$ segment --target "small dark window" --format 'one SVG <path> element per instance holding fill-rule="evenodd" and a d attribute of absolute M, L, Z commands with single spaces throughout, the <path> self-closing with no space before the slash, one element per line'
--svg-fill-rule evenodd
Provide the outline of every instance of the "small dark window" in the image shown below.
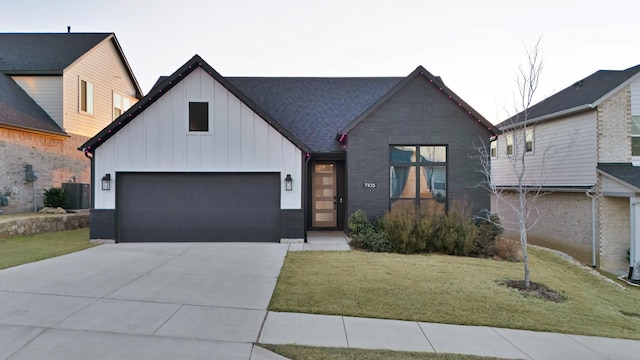
<path fill-rule="evenodd" d="M 189 131 L 209 131 L 208 110 L 208 102 L 189 102 Z"/>

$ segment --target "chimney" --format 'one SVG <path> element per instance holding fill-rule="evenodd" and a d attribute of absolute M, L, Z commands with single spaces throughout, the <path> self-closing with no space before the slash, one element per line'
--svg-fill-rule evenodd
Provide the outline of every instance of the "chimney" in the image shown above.
<path fill-rule="evenodd" d="M 67 33 L 70 33 L 71 31 L 71 26 L 67 26 Z"/>

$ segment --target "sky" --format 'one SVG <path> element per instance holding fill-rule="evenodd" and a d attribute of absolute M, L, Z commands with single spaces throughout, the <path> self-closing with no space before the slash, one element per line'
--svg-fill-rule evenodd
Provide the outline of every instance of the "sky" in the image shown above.
<path fill-rule="evenodd" d="M 223 76 L 295 76 L 328 77 L 405 76 L 421 65 L 434 75 L 441 77 L 447 86 L 491 122 L 498 123 L 517 111 L 513 99 L 517 98 L 516 69 L 527 61 L 527 52 L 540 38 L 543 68 L 535 100 L 539 101 L 601 69 L 620 70 L 640 64 L 640 0 L 543 0 L 529 1 L 507 0 L 320 0 L 58 0 L 0 0 L 0 32 L 66 32 L 69 25 L 72 32 L 114 32 L 144 93 L 148 92 L 159 76 L 170 74 L 197 53 Z"/>

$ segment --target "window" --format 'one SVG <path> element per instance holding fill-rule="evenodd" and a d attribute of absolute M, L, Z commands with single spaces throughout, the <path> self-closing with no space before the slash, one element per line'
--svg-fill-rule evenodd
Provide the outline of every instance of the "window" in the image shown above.
<path fill-rule="evenodd" d="M 114 120 L 127 110 L 130 106 L 130 102 L 128 97 L 124 96 L 121 95 L 114 92 L 113 95 L 113 120 Z"/>
<path fill-rule="evenodd" d="M 80 79 L 80 84 L 80 112 L 88 113 L 89 114 L 93 114 L 94 96 L 94 88 L 93 83 Z"/>
<path fill-rule="evenodd" d="M 635 115 L 631 117 L 632 150 L 632 156 L 640 156 L 640 115 Z"/>
<path fill-rule="evenodd" d="M 525 134 L 525 153 L 529 153 L 533 152 L 533 129 L 526 129 Z"/>
<path fill-rule="evenodd" d="M 490 142 L 490 157 L 493 158 L 497 158 L 497 139 L 495 140 Z"/>
<path fill-rule="evenodd" d="M 506 154 L 509 155 L 513 155 L 513 138 L 512 134 L 506 134 L 505 137 L 507 145 L 506 146 Z"/>
<path fill-rule="evenodd" d="M 506 149 L 506 155 L 514 155 L 514 135 L 516 139 L 516 146 L 518 146 L 518 149 L 522 149 L 522 129 L 518 129 L 510 133 L 505 135 L 506 140 L 507 144 Z M 525 153 L 533 153 L 533 142 L 534 138 L 533 129 L 529 128 L 525 130 L 524 147 Z M 519 150 L 518 154 L 522 153 Z"/>
<path fill-rule="evenodd" d="M 189 102 L 189 131 L 202 131 L 204 132 L 209 131 L 208 110 L 208 102 Z"/>
<path fill-rule="evenodd" d="M 442 213 L 446 210 L 447 186 L 446 146 L 437 146 L 412 145 L 408 146 L 390 146 L 390 193 L 391 209 L 405 209 L 411 211 L 417 211 L 422 214 Z"/>

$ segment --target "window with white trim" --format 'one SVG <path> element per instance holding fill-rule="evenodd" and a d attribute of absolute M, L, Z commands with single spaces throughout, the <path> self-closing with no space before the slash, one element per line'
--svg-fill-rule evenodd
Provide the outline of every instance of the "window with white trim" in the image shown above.
<path fill-rule="evenodd" d="M 94 87 L 93 83 L 87 81 L 80 78 L 79 91 L 79 108 L 80 112 L 89 114 L 93 114 L 94 108 Z"/>
<path fill-rule="evenodd" d="M 525 153 L 532 153 L 533 151 L 533 139 L 534 139 L 533 135 L 533 130 L 532 128 L 528 128 L 525 132 Z"/>
<path fill-rule="evenodd" d="M 495 140 L 490 142 L 490 154 L 491 158 L 497 158 L 497 139 Z"/>
<path fill-rule="evenodd" d="M 632 144 L 631 142 L 632 148 L 632 156 L 640 156 L 640 115 L 635 115 L 631 117 L 631 132 L 632 140 L 631 138 Z"/>
<path fill-rule="evenodd" d="M 113 120 L 114 120 L 127 110 L 130 106 L 130 102 L 128 97 L 124 96 L 121 95 L 114 92 L 113 95 Z"/>
<path fill-rule="evenodd" d="M 514 151 L 513 144 L 513 138 L 512 134 L 507 134 L 505 135 L 506 143 L 506 154 L 509 155 L 513 155 L 513 149 Z"/>

